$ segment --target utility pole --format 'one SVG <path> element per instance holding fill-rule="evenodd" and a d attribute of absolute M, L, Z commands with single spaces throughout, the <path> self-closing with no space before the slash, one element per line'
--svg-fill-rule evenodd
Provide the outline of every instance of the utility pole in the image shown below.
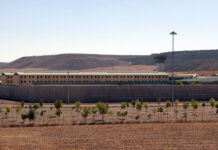
<path fill-rule="evenodd" d="M 174 84 L 174 36 L 178 34 L 174 31 L 173 31 L 169 34 L 172 35 L 172 60 L 171 64 L 172 74 L 171 79 L 172 77 L 172 89 L 171 87 L 172 91 L 172 94 L 171 92 L 172 96 L 171 98 L 172 104 L 173 106 L 174 102 L 174 98 L 175 94 L 174 96 L 175 91 L 174 87 L 175 89 Z"/>

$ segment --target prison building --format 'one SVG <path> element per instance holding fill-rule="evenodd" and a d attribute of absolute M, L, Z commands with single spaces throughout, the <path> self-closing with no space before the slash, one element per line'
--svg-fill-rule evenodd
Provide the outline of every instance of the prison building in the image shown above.
<path fill-rule="evenodd" d="M 169 82 L 169 76 L 167 73 L 161 72 L 60 72 L 56 72 L 52 71 L 54 72 L 19 72 L 1 73 L 0 80 L 2 85 L 28 85 L 49 84 L 67 84 L 65 83 L 74 84 L 85 84 L 92 83 L 96 84 L 101 83 L 131 83 L 162 83 Z"/>

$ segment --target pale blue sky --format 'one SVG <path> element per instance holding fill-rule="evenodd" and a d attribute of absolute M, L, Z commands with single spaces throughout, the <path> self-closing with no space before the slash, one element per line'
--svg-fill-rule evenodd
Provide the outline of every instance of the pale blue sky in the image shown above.
<path fill-rule="evenodd" d="M 176 50 L 218 49 L 218 0 L 0 0 L 0 62 L 5 61 L 11 61 L 20 57 L 25 56 L 67 53 L 87 53 L 110 54 L 118 54 L 143 55 L 167 51 L 171 51 L 171 38 L 168 32 L 175 30 L 177 33 L 175 45 Z"/>

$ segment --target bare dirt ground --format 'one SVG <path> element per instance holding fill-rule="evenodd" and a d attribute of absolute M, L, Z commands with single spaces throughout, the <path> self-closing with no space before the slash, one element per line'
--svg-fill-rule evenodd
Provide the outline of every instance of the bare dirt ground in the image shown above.
<path fill-rule="evenodd" d="M 148 123 L 146 124 L 137 124 L 105 125 L 96 125 L 66 126 L 44 127 L 11 128 L 0 128 L 0 150 L 13 150 L 38 149 L 42 150 L 46 149 L 57 150 L 61 149 L 68 150 L 84 150 L 88 149 L 107 150 L 117 149 L 124 150 L 218 150 L 218 123 Z"/>

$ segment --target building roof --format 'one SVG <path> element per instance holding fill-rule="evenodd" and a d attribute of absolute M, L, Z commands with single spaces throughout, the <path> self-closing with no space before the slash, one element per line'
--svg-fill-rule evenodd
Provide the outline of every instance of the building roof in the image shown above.
<path fill-rule="evenodd" d="M 185 79 L 180 81 L 187 82 L 192 82 L 207 83 L 218 83 L 218 76 L 212 76 L 208 77 L 204 76 L 199 76 L 199 77 L 191 79 Z"/>
<path fill-rule="evenodd" d="M 6 72 L 3 74 L 1 75 L 167 75 L 169 74 L 164 72 L 148 71 L 119 71 L 121 72 L 116 71 L 104 72 L 87 72 L 71 71 L 53 71 L 47 72 L 49 71 L 44 71 L 38 72 L 40 71 L 33 72 L 29 72 L 30 71 L 26 72 Z"/>

